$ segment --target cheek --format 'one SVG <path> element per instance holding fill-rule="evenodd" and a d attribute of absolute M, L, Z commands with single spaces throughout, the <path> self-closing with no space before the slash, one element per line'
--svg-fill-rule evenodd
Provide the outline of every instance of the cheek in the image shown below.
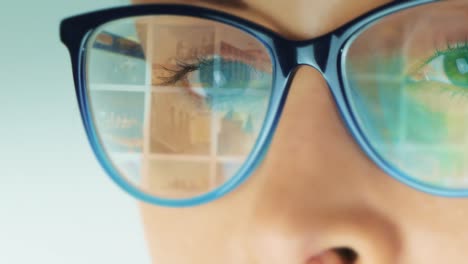
<path fill-rule="evenodd" d="M 245 246 L 247 225 L 251 216 L 250 212 L 253 201 L 252 191 L 256 188 L 244 186 L 220 199 L 204 205 L 188 208 L 169 208 L 157 207 L 146 204 L 140 204 L 145 235 L 150 253 L 154 263 L 250 263 L 246 260 L 248 251 Z"/>

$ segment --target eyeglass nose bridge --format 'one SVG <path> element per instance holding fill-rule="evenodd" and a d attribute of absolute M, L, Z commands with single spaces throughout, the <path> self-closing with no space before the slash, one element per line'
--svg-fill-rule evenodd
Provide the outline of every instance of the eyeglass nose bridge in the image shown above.
<path fill-rule="evenodd" d="M 328 34 L 314 39 L 303 41 L 294 41 L 282 39 L 276 40 L 274 44 L 276 52 L 277 62 L 279 66 L 276 70 L 279 70 L 281 75 L 287 78 L 294 75 L 293 74 L 299 66 L 309 66 L 320 72 L 327 82 L 335 82 L 338 76 L 339 59 L 343 42 L 341 38 L 332 34 Z"/>
<path fill-rule="evenodd" d="M 333 33 L 329 33 L 320 37 L 309 40 L 301 41 L 297 41 L 282 39 L 275 40 L 274 46 L 276 54 L 276 70 L 277 82 L 276 84 L 284 89 L 283 92 L 287 93 L 291 80 L 294 76 L 294 74 L 300 66 L 308 66 L 313 68 L 319 72 L 328 84 L 329 88 L 333 94 L 338 105 L 344 105 L 343 97 L 341 65 L 341 57 L 347 43 L 346 39 L 350 36 L 344 35 L 337 35 Z"/>
<path fill-rule="evenodd" d="M 331 40 L 331 36 L 327 35 L 310 41 L 305 42 L 301 42 L 295 43 L 296 58 L 296 65 L 306 65 L 310 66 L 314 68 L 322 73 L 324 73 L 327 66 L 328 59 L 330 54 Z"/>

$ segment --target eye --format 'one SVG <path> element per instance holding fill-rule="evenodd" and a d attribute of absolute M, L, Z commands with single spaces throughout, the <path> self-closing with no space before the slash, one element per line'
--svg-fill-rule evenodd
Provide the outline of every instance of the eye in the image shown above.
<path fill-rule="evenodd" d="M 263 110 L 267 105 L 271 88 L 271 84 L 272 74 L 258 65 L 252 65 L 240 59 L 229 59 L 218 56 L 204 58 L 199 58 L 193 62 L 178 61 L 174 68 L 160 67 L 164 73 L 163 76 L 159 76 L 160 85 L 167 86 L 171 88 L 180 88 L 185 91 L 184 96 L 189 96 L 202 104 L 208 111 L 215 112 L 225 116 L 227 120 L 234 120 L 241 123 L 244 133 L 252 132 L 255 130 L 253 126 L 254 120 L 263 115 Z"/>
<path fill-rule="evenodd" d="M 430 82 L 438 82 L 444 84 L 455 86 L 464 90 L 468 89 L 468 46 L 458 46 L 453 48 L 449 48 L 444 51 L 439 51 L 420 67 L 415 71 L 409 75 L 410 81 L 415 82 L 429 81 Z"/>

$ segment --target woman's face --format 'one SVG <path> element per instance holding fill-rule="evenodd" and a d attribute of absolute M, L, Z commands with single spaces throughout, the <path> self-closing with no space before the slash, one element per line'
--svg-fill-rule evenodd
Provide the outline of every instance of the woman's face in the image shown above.
<path fill-rule="evenodd" d="M 414 190 L 388 176 L 367 158 L 348 133 L 338 113 L 330 91 L 321 75 L 312 67 L 300 67 L 293 79 L 283 113 L 268 153 L 261 165 L 245 183 L 235 190 L 222 198 L 200 206 L 185 208 L 167 208 L 141 204 L 143 218 L 147 241 L 154 263 L 163 264 L 194 263 L 296 264 L 358 263 L 363 264 L 411 264 L 462 263 L 468 259 L 468 199 L 453 199 L 431 196 Z M 328 32 L 358 16 L 389 1 L 383 0 L 362 0 L 358 1 L 338 0 L 246 0 L 239 4 L 226 4 L 233 1 L 220 1 L 167 0 L 163 3 L 182 3 L 222 10 L 250 20 L 270 28 L 284 36 L 295 39 L 309 39 Z M 156 0 L 135 0 L 134 3 L 161 3 Z M 350 261 L 354 253 L 357 257 L 355 261 Z M 352 256 L 345 261 L 344 255 Z"/>

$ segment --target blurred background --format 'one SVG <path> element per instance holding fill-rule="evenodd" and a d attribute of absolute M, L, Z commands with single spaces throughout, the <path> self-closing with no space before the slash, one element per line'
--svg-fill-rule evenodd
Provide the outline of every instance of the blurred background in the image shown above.
<path fill-rule="evenodd" d="M 75 96 L 70 63 L 67 50 L 59 41 L 59 23 L 62 18 L 88 11 L 128 4 L 128 0 L 99 0 L 60 1 L 56 0 L 22 1 L 3 0 L 0 10 L 0 121 L 0 263 L 16 264 L 35 263 L 61 264 L 106 263 L 149 263 L 137 202 L 114 185 L 100 167 L 93 155 L 82 127 Z"/>

